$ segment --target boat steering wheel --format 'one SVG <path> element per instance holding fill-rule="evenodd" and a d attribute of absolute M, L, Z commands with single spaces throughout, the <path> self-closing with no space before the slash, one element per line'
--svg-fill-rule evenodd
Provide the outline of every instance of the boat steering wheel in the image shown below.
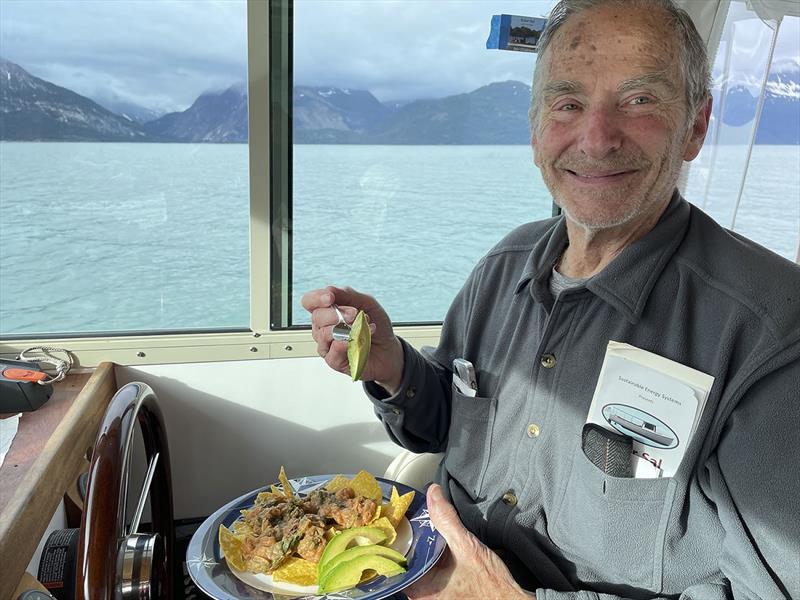
<path fill-rule="evenodd" d="M 81 600 L 122 600 L 135 599 L 166 600 L 172 598 L 172 582 L 171 560 L 174 548 L 173 507 L 169 455 L 163 422 L 153 389 L 142 383 L 129 383 L 118 390 L 110 402 L 102 422 L 93 450 L 80 531 L 76 580 L 76 599 Z M 134 429 L 137 421 L 141 429 L 148 467 L 141 493 L 130 527 L 126 527 L 126 513 Z M 152 533 L 139 533 L 138 527 L 149 490 Z"/>

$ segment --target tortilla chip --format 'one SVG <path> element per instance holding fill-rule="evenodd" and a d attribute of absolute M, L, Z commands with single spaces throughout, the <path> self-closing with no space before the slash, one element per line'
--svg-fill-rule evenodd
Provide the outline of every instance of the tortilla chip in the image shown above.
<path fill-rule="evenodd" d="M 279 474 L 279 479 L 283 487 L 283 492 L 285 497 L 289 498 L 294 497 L 295 493 L 293 488 L 287 477 L 283 466 L 282 465 Z"/>
<path fill-rule="evenodd" d="M 285 497 L 282 491 L 278 487 L 273 484 L 273 485 L 270 486 L 271 492 L 272 495 L 280 498 L 284 498 Z"/>
<path fill-rule="evenodd" d="M 376 511 L 371 521 L 369 522 L 371 523 L 379 519 L 382 515 L 382 511 L 383 505 L 379 503 L 378 502 L 376 509 Z"/>
<path fill-rule="evenodd" d="M 353 486 L 351 480 L 342 475 L 337 475 L 332 479 L 324 486 L 326 490 L 332 492 L 336 492 L 344 488 Z"/>
<path fill-rule="evenodd" d="M 223 525 L 220 525 L 219 532 L 219 541 L 222 553 L 227 563 L 231 566 L 241 571 L 247 568 L 243 555 L 243 544 L 244 536 L 237 535 Z"/>
<path fill-rule="evenodd" d="M 263 504 L 272 499 L 277 498 L 283 499 L 284 497 L 283 493 L 275 486 L 272 487 L 271 491 L 263 491 L 258 494 L 255 501 L 255 504 Z"/>
<path fill-rule="evenodd" d="M 414 499 L 415 492 L 411 491 L 401 496 L 397 492 L 396 487 L 393 486 L 390 498 L 390 507 L 388 510 L 384 510 L 383 514 L 386 516 L 394 527 L 398 527 L 403 517 Z"/>
<path fill-rule="evenodd" d="M 369 527 L 375 527 L 381 529 L 387 536 L 385 540 L 380 543 L 383 545 L 389 546 L 394 542 L 397 536 L 396 529 L 387 517 L 382 517 L 369 524 Z"/>
<path fill-rule="evenodd" d="M 273 582 L 285 582 L 305 586 L 317 584 L 317 564 L 301 558 L 289 557 L 285 561 L 281 566 L 272 573 Z"/>
<path fill-rule="evenodd" d="M 236 520 L 232 525 L 232 529 L 236 536 L 244 536 L 253 533 L 252 527 L 244 520 Z"/>
<path fill-rule="evenodd" d="M 382 503 L 382 492 L 380 486 L 374 476 L 362 469 L 355 477 L 352 481 L 351 487 L 357 495 L 368 497 L 378 503 Z"/>

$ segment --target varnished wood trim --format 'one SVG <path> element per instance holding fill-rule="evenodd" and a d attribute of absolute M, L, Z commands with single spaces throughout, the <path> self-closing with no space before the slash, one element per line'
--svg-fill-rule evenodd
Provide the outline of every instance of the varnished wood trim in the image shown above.
<path fill-rule="evenodd" d="M 72 484 L 70 480 L 84 459 L 86 449 L 93 444 L 108 403 L 116 390 L 114 364 L 106 362 L 99 365 L 79 394 L 57 428 L 50 437 L 6 506 L 0 508 L 0 564 L 3 572 L 0 578 L 0 598 L 11 598 L 13 593 L 66 489 Z"/>

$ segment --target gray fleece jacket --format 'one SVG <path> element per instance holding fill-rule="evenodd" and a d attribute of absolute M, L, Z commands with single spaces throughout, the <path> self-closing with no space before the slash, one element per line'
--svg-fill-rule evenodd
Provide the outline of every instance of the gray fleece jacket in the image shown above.
<path fill-rule="evenodd" d="M 418 352 L 404 342 L 405 368 L 401 390 L 390 398 L 377 386 L 367 384 L 377 414 L 395 441 L 414 452 L 447 452 L 438 475 L 466 526 L 486 544 L 518 558 L 536 580 L 538 600 L 637 598 L 675 598 L 700 600 L 800 598 L 800 479 L 796 463 L 800 455 L 800 267 L 720 226 L 676 193 L 657 225 L 584 285 L 563 292 L 555 302 L 547 288 L 552 267 L 568 241 L 563 217 L 520 226 L 479 262 L 448 311 L 438 348 Z M 715 381 L 696 430 L 674 477 L 651 480 L 605 476 L 581 451 L 581 434 L 609 339 L 628 343 L 714 376 Z M 451 389 L 451 363 L 460 356 L 476 365 L 478 397 L 468 397 Z"/>

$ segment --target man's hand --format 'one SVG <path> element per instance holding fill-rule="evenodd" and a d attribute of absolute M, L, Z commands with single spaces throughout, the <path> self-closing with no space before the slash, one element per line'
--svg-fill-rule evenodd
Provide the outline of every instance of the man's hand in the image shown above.
<path fill-rule="evenodd" d="M 312 335 L 317 344 L 318 353 L 332 369 L 344 373 L 349 373 L 349 363 L 347 357 L 347 342 L 332 340 L 332 327 L 339 322 L 335 312 L 331 307 L 334 302 L 338 305 L 346 321 L 351 325 L 359 310 L 365 311 L 369 321 L 372 338 L 368 361 L 361 377 L 366 381 L 375 381 L 392 394 L 396 392 L 402 380 L 404 362 L 402 346 L 399 340 L 394 334 L 390 319 L 379 303 L 370 296 L 356 292 L 351 288 L 338 288 L 331 286 L 326 288 L 310 291 L 304 294 L 301 300 L 303 307 L 312 314 Z"/>
<path fill-rule="evenodd" d="M 403 591 L 410 600 L 456 600 L 460 599 L 501 600 L 523 599 L 535 600 L 535 594 L 523 590 L 514 580 L 502 560 L 463 526 L 454 507 L 444 498 L 440 486 L 434 484 L 429 487 L 427 494 L 427 504 L 432 523 L 444 537 L 448 545 L 444 555 L 427 575 Z"/>

